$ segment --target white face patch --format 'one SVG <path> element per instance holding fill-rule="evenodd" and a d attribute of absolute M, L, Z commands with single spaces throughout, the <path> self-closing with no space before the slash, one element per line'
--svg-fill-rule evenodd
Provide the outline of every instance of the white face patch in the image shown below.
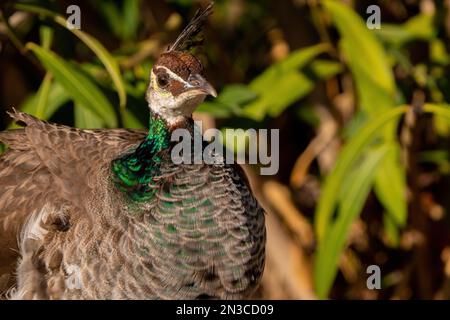
<path fill-rule="evenodd" d="M 166 71 L 166 72 L 169 76 L 171 78 L 174 80 L 178 81 L 184 84 L 186 88 L 192 87 L 189 83 L 166 67 L 162 66 L 160 66 L 156 68 L 158 70 L 162 69 Z"/>
<path fill-rule="evenodd" d="M 151 73 L 151 77 L 149 89 L 147 93 L 147 99 L 151 110 L 159 115 L 163 118 L 170 124 L 174 124 L 186 117 L 190 117 L 195 109 L 205 98 L 207 94 L 200 94 L 194 91 L 187 91 L 180 94 L 175 97 L 171 92 L 158 87 L 156 76 L 152 69 Z M 160 65 L 157 69 L 163 69 L 168 75 L 172 79 L 183 83 L 186 88 L 193 88 L 194 86 L 190 84 L 178 75 L 166 67 Z"/>

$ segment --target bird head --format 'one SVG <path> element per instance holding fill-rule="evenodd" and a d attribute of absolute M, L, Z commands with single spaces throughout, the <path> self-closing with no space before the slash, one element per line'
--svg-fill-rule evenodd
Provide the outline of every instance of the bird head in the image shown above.
<path fill-rule="evenodd" d="M 200 61 L 188 51 L 194 44 L 203 24 L 207 18 L 212 12 L 213 3 L 211 3 L 203 10 L 198 10 L 194 17 L 180 34 L 173 44 L 161 55 L 154 65 L 151 71 L 150 82 L 147 92 L 147 101 L 152 112 L 156 113 L 170 124 L 173 124 L 190 117 L 197 106 L 204 100 L 207 95 L 217 96 L 215 89 L 206 81 L 203 75 L 203 67 Z"/>
<path fill-rule="evenodd" d="M 147 93 L 147 99 L 151 111 L 156 113 L 170 123 L 172 123 L 191 116 L 196 107 L 209 95 L 216 97 L 217 93 L 213 87 L 203 76 L 203 66 L 199 60 L 189 53 L 178 51 L 170 51 L 162 54 L 151 70 L 150 83 Z"/>

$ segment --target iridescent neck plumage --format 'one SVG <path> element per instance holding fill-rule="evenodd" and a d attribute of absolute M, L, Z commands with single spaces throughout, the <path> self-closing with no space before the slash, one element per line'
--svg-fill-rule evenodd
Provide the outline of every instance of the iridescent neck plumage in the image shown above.
<path fill-rule="evenodd" d="M 151 198 L 153 195 L 153 188 L 151 188 L 152 178 L 158 173 L 158 169 L 161 161 L 161 152 L 169 147 L 170 143 L 170 131 L 165 121 L 159 116 L 151 113 L 148 134 L 146 138 L 139 146 L 123 156 L 114 160 L 111 167 L 113 180 L 118 189 L 127 194 L 132 200 L 141 202 Z"/>

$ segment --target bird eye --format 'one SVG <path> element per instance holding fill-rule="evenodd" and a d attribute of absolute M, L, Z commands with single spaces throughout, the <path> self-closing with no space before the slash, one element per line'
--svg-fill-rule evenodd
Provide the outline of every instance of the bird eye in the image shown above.
<path fill-rule="evenodd" d="M 164 75 L 159 75 L 157 79 L 158 84 L 160 87 L 164 87 L 168 85 L 168 80 L 167 75 L 163 74 Z"/>

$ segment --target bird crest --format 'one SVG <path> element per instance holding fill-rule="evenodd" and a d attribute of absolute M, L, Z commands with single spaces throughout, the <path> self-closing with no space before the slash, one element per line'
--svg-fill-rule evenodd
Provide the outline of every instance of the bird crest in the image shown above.
<path fill-rule="evenodd" d="M 166 52 L 181 51 L 186 51 L 192 48 L 201 44 L 203 40 L 199 35 L 205 22 L 208 17 L 212 12 L 214 3 L 210 2 L 204 9 L 198 9 L 194 16 L 188 24 L 183 30 L 174 42 L 174 43 L 169 46 Z"/>

